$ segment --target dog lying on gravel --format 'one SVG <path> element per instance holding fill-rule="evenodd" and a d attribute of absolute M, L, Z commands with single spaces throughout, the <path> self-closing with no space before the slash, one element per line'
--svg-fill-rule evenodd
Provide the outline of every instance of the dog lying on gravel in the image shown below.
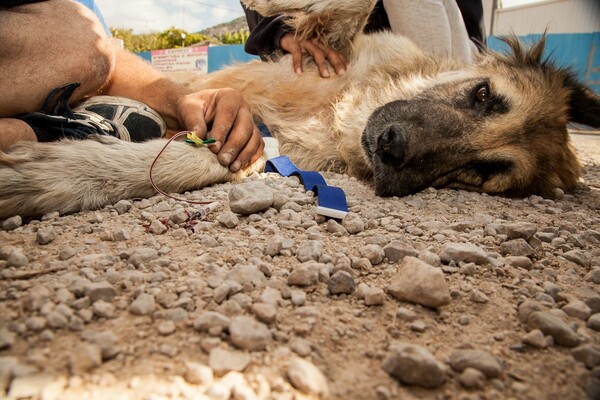
<path fill-rule="evenodd" d="M 455 188 L 512 196 L 535 194 L 551 196 L 555 188 L 573 190 L 583 171 L 569 142 L 566 123 L 572 121 L 600 127 L 600 98 L 575 80 L 572 74 L 543 59 L 544 40 L 527 49 L 514 37 L 506 40 L 513 52 L 508 55 L 489 53 L 478 56 L 474 65 L 463 65 L 451 59 L 440 59 L 424 53 L 406 38 L 387 32 L 366 35 L 361 32 L 374 5 L 375 0 L 247 0 L 246 4 L 266 16 L 284 13 L 289 16 L 288 24 L 304 37 L 317 37 L 347 57 L 352 67 L 345 75 L 321 79 L 314 65 L 307 63 L 304 74 L 295 75 L 288 55 L 275 62 L 253 62 L 230 67 L 192 84 L 195 89 L 230 87 L 240 90 L 252 107 L 257 121 L 265 123 L 280 143 L 280 153 L 289 156 L 301 169 L 337 171 L 372 181 L 379 196 L 405 196 L 430 186 Z M 125 198 L 153 196 L 155 192 L 147 178 L 150 165 L 164 144 L 164 139 L 134 144 L 107 137 L 97 137 L 92 140 L 49 143 L 21 143 L 0 156 L 0 218 L 16 215 L 38 215 L 53 211 L 65 213 L 98 208 Z M 221 182 L 241 179 L 247 171 L 234 174 L 219 164 L 215 156 L 208 150 L 177 142 L 168 147 L 154 171 L 155 183 L 166 192 L 182 192 Z M 182 174 L 183 169 L 200 172 Z"/>

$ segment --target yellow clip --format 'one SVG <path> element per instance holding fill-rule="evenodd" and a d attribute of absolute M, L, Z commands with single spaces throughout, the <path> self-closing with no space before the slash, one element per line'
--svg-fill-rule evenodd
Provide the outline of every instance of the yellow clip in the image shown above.
<path fill-rule="evenodd" d="M 196 133 L 192 131 L 188 133 L 186 137 L 188 142 L 189 140 L 199 146 L 203 145 L 204 144 L 202 139 L 201 139 L 195 134 Z"/>

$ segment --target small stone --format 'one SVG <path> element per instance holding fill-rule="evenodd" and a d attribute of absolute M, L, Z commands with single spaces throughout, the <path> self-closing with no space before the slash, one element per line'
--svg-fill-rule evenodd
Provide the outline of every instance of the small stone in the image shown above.
<path fill-rule="evenodd" d="M 342 226 L 346 229 L 348 233 L 353 234 L 359 233 L 364 231 L 365 227 L 364 223 L 362 219 L 357 213 L 350 212 L 342 219 Z"/>
<path fill-rule="evenodd" d="M 587 321 L 587 326 L 591 329 L 595 330 L 596 331 L 600 331 L 600 313 L 597 313 L 590 316 Z"/>
<path fill-rule="evenodd" d="M 146 293 L 141 293 L 131 304 L 129 308 L 129 312 L 135 315 L 146 315 L 150 314 L 155 311 L 156 306 L 154 296 L 150 294 Z"/>
<path fill-rule="evenodd" d="M 272 342 L 272 335 L 267 326 L 257 321 L 253 318 L 245 316 L 233 317 L 229 326 L 229 330 L 232 343 L 244 350 L 248 350 L 252 351 L 263 350 Z"/>
<path fill-rule="evenodd" d="M 56 329 L 61 329 L 66 327 L 68 323 L 69 322 L 67 317 L 61 313 L 57 311 L 51 311 L 47 316 L 47 323 L 49 327 Z"/>
<path fill-rule="evenodd" d="M 537 329 L 541 330 L 546 335 L 552 336 L 557 344 L 568 347 L 574 347 L 579 344 L 580 340 L 576 333 L 572 330 L 570 326 L 564 322 L 561 318 L 549 312 L 541 311 L 534 311 L 529 315 L 528 322 L 528 326 L 530 330 Z"/>
<path fill-rule="evenodd" d="M 382 367 L 385 372 L 405 384 L 414 385 L 430 388 L 441 386 L 444 382 L 446 378 L 446 369 L 443 363 L 437 360 L 427 349 L 422 346 L 397 342 L 390 345 L 390 351 L 383 361 Z"/>
<path fill-rule="evenodd" d="M 572 300 L 566 305 L 561 309 L 568 315 L 586 321 L 591 314 L 591 308 L 583 302 L 579 300 Z"/>
<path fill-rule="evenodd" d="M 81 335 L 84 339 L 100 347 L 101 351 L 101 355 L 103 360 L 109 360 L 117 356 L 121 352 L 121 348 L 119 345 L 119 339 L 112 331 L 108 330 L 98 332 L 92 331 L 85 332 Z"/>
<path fill-rule="evenodd" d="M 356 288 L 356 284 L 351 274 L 345 271 L 338 271 L 330 277 L 328 283 L 328 287 L 329 293 L 333 295 L 344 294 L 350 294 L 354 292 Z"/>
<path fill-rule="evenodd" d="M 150 233 L 157 235 L 161 235 L 165 233 L 168 229 L 161 221 L 157 220 L 153 220 L 147 228 Z"/>
<path fill-rule="evenodd" d="M 467 263 L 473 262 L 474 263 L 480 265 L 484 264 L 488 262 L 488 255 L 484 250 L 474 244 L 466 243 L 448 243 L 441 249 L 440 256 L 441 260 L 445 263 L 449 263 L 450 261 L 454 261 L 457 263 L 461 261 Z"/>
<path fill-rule="evenodd" d="M 298 290 L 294 290 L 290 292 L 292 293 L 290 298 L 293 305 L 297 307 L 303 306 L 306 302 L 306 293 L 303 291 Z"/>
<path fill-rule="evenodd" d="M 47 227 L 49 228 L 43 228 L 37 231 L 37 233 L 35 237 L 35 239 L 38 244 L 45 245 L 53 242 L 56 237 L 56 233 L 52 227 Z"/>
<path fill-rule="evenodd" d="M 74 348 L 69 357 L 69 364 L 71 373 L 79 375 L 90 371 L 98 367 L 102 364 L 102 357 L 101 348 L 95 344 L 81 343 Z"/>
<path fill-rule="evenodd" d="M 231 371 L 235 371 L 242 372 L 248 365 L 251 359 L 249 354 L 245 352 L 229 350 L 217 347 L 210 350 L 209 359 L 209 366 L 217 376 L 222 376 Z"/>
<path fill-rule="evenodd" d="M 385 257 L 385 253 L 381 246 L 374 244 L 369 244 L 359 248 L 360 256 L 369 260 L 372 265 L 377 265 L 381 263 Z"/>
<path fill-rule="evenodd" d="M 585 276 L 586 281 L 591 282 L 596 284 L 600 284 L 600 268 L 596 267 L 597 268 L 592 268 L 590 272 Z"/>
<path fill-rule="evenodd" d="M 193 324 L 194 328 L 198 331 L 203 332 L 209 332 L 214 333 L 218 335 L 226 328 L 230 325 L 231 321 L 228 317 L 225 316 L 220 313 L 212 311 L 206 311 L 197 317 Z"/>
<path fill-rule="evenodd" d="M 427 326 L 425 322 L 420 320 L 415 320 L 417 321 L 412 322 L 409 326 L 410 329 L 415 332 L 420 332 L 420 333 L 424 332 L 427 328 Z"/>
<path fill-rule="evenodd" d="M 397 271 L 396 276 L 388 288 L 389 293 L 398 300 L 403 301 L 408 301 L 423 305 L 427 307 L 436 308 L 450 303 L 451 299 L 449 290 L 442 271 L 414 257 L 407 256 L 403 260 Z"/>
<path fill-rule="evenodd" d="M 502 367 L 498 360 L 490 354 L 482 350 L 466 349 L 459 349 L 452 352 L 449 359 L 449 363 L 454 370 L 461 372 L 468 368 L 473 368 L 482 372 L 489 378 L 495 378 L 499 377 L 502 371 Z"/>
<path fill-rule="evenodd" d="M 180 225 L 178 224 L 182 224 L 190 219 L 190 214 L 187 210 L 183 209 L 178 209 L 173 213 L 169 216 L 169 220 L 175 224 Z"/>
<path fill-rule="evenodd" d="M 92 310 L 95 316 L 103 318 L 112 318 L 115 308 L 112 304 L 107 302 L 103 300 L 98 300 L 100 301 L 95 302 L 92 307 Z"/>
<path fill-rule="evenodd" d="M 320 264 L 313 262 L 308 262 L 296 265 L 288 277 L 287 281 L 288 285 L 301 286 L 309 286 L 317 284 L 319 280 L 319 268 Z"/>
<path fill-rule="evenodd" d="M 223 214 L 218 215 L 217 220 L 222 226 L 232 229 L 239 225 L 239 220 L 237 216 L 232 212 L 228 211 L 226 212 L 221 213 Z"/>
<path fill-rule="evenodd" d="M 267 209 L 273 204 L 274 198 L 272 189 L 261 181 L 252 181 L 235 185 L 229 192 L 229 203 L 231 211 L 243 215 L 250 215 Z"/>
<path fill-rule="evenodd" d="M 20 268 L 28 265 L 29 261 L 23 252 L 22 248 L 12 247 L 0 249 L 0 259 L 6 260 L 6 267 L 15 267 Z"/>
<path fill-rule="evenodd" d="M 473 289 L 470 294 L 469 297 L 472 302 L 477 303 L 483 304 L 489 302 L 489 298 L 486 294 L 481 291 L 477 289 Z"/>
<path fill-rule="evenodd" d="M 522 341 L 523 343 L 533 347 L 541 349 L 547 347 L 548 345 L 546 338 L 543 332 L 538 329 L 535 329 L 530 331 L 530 332 L 523 336 Z"/>
<path fill-rule="evenodd" d="M 392 241 L 383 247 L 384 253 L 389 262 L 397 262 L 403 260 L 407 256 L 418 257 L 420 253 L 409 244 L 402 241 Z"/>
<path fill-rule="evenodd" d="M 406 322 L 411 322 L 417 319 L 417 315 L 414 311 L 409 309 L 405 307 L 399 307 L 396 313 L 396 317 L 400 320 Z"/>
<path fill-rule="evenodd" d="M 264 303 L 256 303 L 252 305 L 252 311 L 260 321 L 269 324 L 275 321 L 277 315 L 277 311 L 276 307 L 272 304 Z"/>
<path fill-rule="evenodd" d="M 195 362 L 188 361 L 184 363 L 186 367 L 184 375 L 185 380 L 190 383 L 196 385 L 200 385 L 207 386 L 212 384 L 214 378 L 213 374 L 213 370 L 208 366 Z"/>
<path fill-rule="evenodd" d="M 300 356 L 305 357 L 312 353 L 312 346 L 311 342 L 303 338 L 297 338 L 297 337 L 290 340 L 289 345 L 291 350 Z"/>
<path fill-rule="evenodd" d="M 475 389 L 483 387 L 484 383 L 485 383 L 486 377 L 484 373 L 476 369 L 468 367 L 459 375 L 458 380 L 461 385 L 466 388 L 471 389 Z"/>
<path fill-rule="evenodd" d="M 131 209 L 133 205 L 130 200 L 121 200 L 115 204 L 114 208 L 120 216 L 121 215 L 125 213 Z"/>
<path fill-rule="evenodd" d="M 6 219 L 3 223 L 2 226 L 5 231 L 11 231 L 18 228 L 23 225 L 22 224 L 22 217 L 18 215 Z"/>
<path fill-rule="evenodd" d="M 131 264 L 137 268 L 149 263 L 149 262 L 158 259 L 158 252 L 156 249 L 148 247 L 137 247 L 132 250 L 129 254 L 128 260 Z"/>
<path fill-rule="evenodd" d="M 363 294 L 365 303 L 365 305 L 370 306 L 374 306 L 383 305 L 385 301 L 386 296 L 384 291 L 380 288 L 374 287 L 369 287 L 364 290 Z"/>
<path fill-rule="evenodd" d="M 528 320 L 531 313 L 535 311 L 542 311 L 543 309 L 542 305 L 535 301 L 527 300 L 519 305 L 517 315 L 518 313 L 519 320 L 523 323 L 527 323 Z"/>
<path fill-rule="evenodd" d="M 329 389 L 327 380 L 321 371 L 313 364 L 309 361 L 298 357 L 294 357 L 288 362 L 287 372 L 287 376 L 291 384 L 297 389 L 306 394 L 314 396 L 324 398 L 328 397 L 329 393 Z"/>
<path fill-rule="evenodd" d="M 591 369 L 600 365 L 600 347 L 595 345 L 587 344 L 575 348 L 571 351 L 574 358 L 578 361 L 583 363 L 587 368 Z"/>
<path fill-rule="evenodd" d="M 505 226 L 505 232 L 509 240 L 517 239 L 521 238 L 527 241 L 538 231 L 536 224 L 525 222 L 519 222 L 515 223 L 509 224 Z"/>
<path fill-rule="evenodd" d="M 72 247 L 68 246 L 60 250 L 59 255 L 59 260 L 64 261 L 65 261 L 70 259 L 76 255 L 76 250 Z"/>
<path fill-rule="evenodd" d="M 528 257 L 534 255 L 535 251 L 524 239 L 516 239 L 503 242 L 500 246 L 500 253 L 504 255 L 521 256 Z"/>
<path fill-rule="evenodd" d="M 322 243 L 318 241 L 314 240 L 308 240 L 310 241 L 305 241 L 301 243 L 298 247 L 296 255 L 298 260 L 303 263 L 307 261 L 312 261 L 310 260 L 318 261 L 322 254 Z"/>
<path fill-rule="evenodd" d="M 533 264 L 530 258 L 522 256 L 509 256 L 507 257 L 506 258 L 506 262 L 511 265 L 518 268 L 522 268 L 530 271 L 533 266 Z"/>
<path fill-rule="evenodd" d="M 109 302 L 116 296 L 117 292 L 115 288 L 107 281 L 100 281 L 102 282 L 89 283 L 85 285 L 83 289 L 86 297 L 88 297 L 92 303 L 97 301 L 102 300 Z"/>
<path fill-rule="evenodd" d="M 591 263 L 589 257 L 583 251 L 579 250 L 572 250 L 563 254 L 563 257 L 570 261 L 571 261 L 585 268 L 589 268 Z"/>
<path fill-rule="evenodd" d="M 174 322 L 172 321 L 168 321 L 168 320 L 160 323 L 157 330 L 158 330 L 159 334 L 163 336 L 167 336 L 175 332 L 176 327 Z"/>

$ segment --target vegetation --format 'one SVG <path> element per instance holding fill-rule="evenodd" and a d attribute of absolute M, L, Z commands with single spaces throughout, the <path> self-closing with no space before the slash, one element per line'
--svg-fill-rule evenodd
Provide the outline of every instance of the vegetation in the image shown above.
<path fill-rule="evenodd" d="M 156 32 L 141 34 L 134 34 L 132 29 L 116 27 L 111 27 L 110 30 L 113 36 L 123 40 L 125 48 L 135 53 L 152 50 L 186 47 L 197 43 L 204 42 L 215 44 L 244 44 L 249 35 L 248 29 L 241 28 L 233 33 L 227 30 L 222 33 L 212 35 L 208 35 L 200 33 L 190 33 L 178 28 L 172 27 L 161 32 Z"/>

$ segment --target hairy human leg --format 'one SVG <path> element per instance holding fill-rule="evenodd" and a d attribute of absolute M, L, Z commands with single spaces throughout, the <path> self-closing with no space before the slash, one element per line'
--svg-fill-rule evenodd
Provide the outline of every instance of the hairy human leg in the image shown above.
<path fill-rule="evenodd" d="M 102 26 L 93 13 L 81 4 L 67 0 L 51 0 L 43 2 L 31 4 L 0 11 L 0 71 L 0 90 L 3 94 L 0 98 L 0 117 L 12 117 L 20 114 L 39 110 L 50 91 L 55 88 L 71 82 L 80 82 L 81 86 L 74 92 L 73 101 L 98 93 L 107 82 L 114 67 L 114 49 Z M 3 130 L 0 135 L 6 135 Z"/>
<path fill-rule="evenodd" d="M 37 141 L 36 135 L 31 127 L 26 123 L 18 119 L 6 118 L 0 118 L 0 151 L 5 151 L 15 143 L 21 141 Z"/>

